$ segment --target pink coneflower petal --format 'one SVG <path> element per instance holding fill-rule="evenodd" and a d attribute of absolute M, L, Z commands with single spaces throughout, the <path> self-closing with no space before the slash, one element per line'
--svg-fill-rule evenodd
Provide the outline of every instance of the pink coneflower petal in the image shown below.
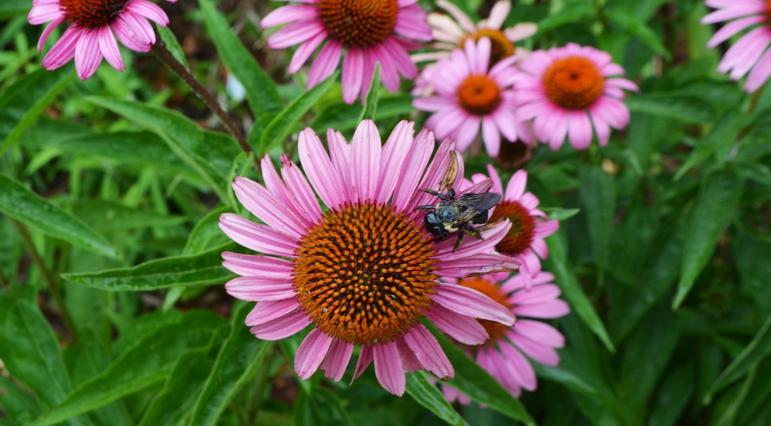
<path fill-rule="evenodd" d="M 280 340 L 293 335 L 305 329 L 311 322 L 310 318 L 301 309 L 258 325 L 253 326 L 249 329 L 255 336 L 261 339 L 271 341 Z"/>
<path fill-rule="evenodd" d="M 483 323 L 489 337 L 482 345 L 465 347 L 481 367 L 488 371 L 503 386 L 517 397 L 523 388 L 531 391 L 536 389 L 537 383 L 534 369 L 526 357 L 530 357 L 533 361 L 549 365 L 557 365 L 560 359 L 556 349 L 564 346 L 564 339 L 558 331 L 546 323 L 530 319 L 523 319 L 519 315 L 528 313 L 521 306 L 552 305 L 556 302 L 565 303 L 558 299 L 559 293 L 555 285 L 551 284 L 552 274 L 542 273 L 535 277 L 524 277 L 521 273 L 509 278 L 507 273 L 468 276 L 458 281 L 459 286 L 479 291 L 518 315 L 518 320 L 510 327 L 499 324 Z M 555 318 L 566 314 L 566 311 L 552 311 L 553 316 L 544 316 L 541 318 Z M 458 397 L 456 393 L 450 392 L 449 395 Z M 463 323 L 457 320 L 453 323 Z M 438 325 L 439 321 L 433 320 Z"/>
<path fill-rule="evenodd" d="M 716 10 L 704 17 L 700 22 L 707 24 L 729 21 L 721 29 L 717 31 L 709 41 L 708 46 L 713 48 L 746 30 L 747 32 L 740 36 L 739 40 L 730 47 L 719 64 L 718 70 L 729 75 L 734 81 L 747 76 L 745 90 L 751 92 L 760 88 L 771 76 L 771 64 L 764 59 L 771 40 L 771 34 L 768 29 L 769 6 L 764 1 L 750 0 L 737 0 L 732 2 L 709 1 L 705 3 Z"/>
<path fill-rule="evenodd" d="M 359 356 L 352 379 L 354 380 L 361 376 L 366 370 L 372 362 L 373 358 L 373 348 L 369 346 L 364 346 L 361 350 Z"/>
<path fill-rule="evenodd" d="M 289 5 L 278 8 L 272 11 L 260 21 L 260 25 L 264 27 L 270 27 L 290 23 L 294 21 L 302 21 L 311 20 L 319 16 L 318 8 L 313 5 Z"/>
<path fill-rule="evenodd" d="M 334 71 L 340 61 L 340 57 L 342 52 L 342 45 L 335 41 L 331 41 L 322 47 L 308 74 L 308 87 L 313 87 L 330 76 Z"/>
<path fill-rule="evenodd" d="M 69 26 L 64 32 L 59 40 L 54 45 L 44 58 L 42 63 L 43 67 L 49 70 L 53 70 L 61 67 L 74 58 L 77 44 L 80 38 L 84 33 L 85 31 L 75 26 Z"/>
<path fill-rule="evenodd" d="M 291 60 L 288 70 L 290 74 L 296 73 L 307 61 L 313 53 L 321 44 L 326 39 L 326 34 L 321 33 L 302 43 L 296 50 Z"/>
<path fill-rule="evenodd" d="M 341 380 L 345 372 L 353 352 L 353 345 L 339 340 L 334 340 L 321 366 L 321 367 L 325 372 L 327 377 L 335 381 Z"/>
<path fill-rule="evenodd" d="M 103 56 L 117 71 L 124 71 L 124 63 L 122 58 L 115 38 L 109 26 L 96 30 L 99 47 Z"/>
<path fill-rule="evenodd" d="M 236 215 L 230 214 L 225 214 L 220 217 L 219 227 L 229 237 L 239 244 L 252 250 L 272 255 L 289 257 L 294 255 L 295 251 L 298 247 L 296 242 L 290 237 L 268 226 L 251 222 Z"/>
<path fill-rule="evenodd" d="M 406 387 L 406 380 L 405 373 L 397 345 L 394 343 L 387 343 L 385 344 L 379 344 L 373 347 L 373 358 L 375 366 L 376 377 L 383 387 L 390 392 L 398 396 L 403 395 Z"/>
<path fill-rule="evenodd" d="M 424 368 L 440 378 L 446 378 L 454 376 L 454 370 L 439 344 L 431 333 L 423 325 L 418 325 L 404 336 L 404 340 L 411 350 L 411 352 L 417 359 Z"/>
<path fill-rule="evenodd" d="M 161 8 L 154 3 L 147 0 L 130 0 L 126 5 L 126 9 L 153 21 L 162 26 L 167 26 L 169 22 L 169 18 Z"/>
<path fill-rule="evenodd" d="M 84 30 L 76 46 L 74 59 L 78 76 L 81 80 L 85 80 L 92 76 L 96 71 L 103 58 L 99 45 L 98 30 Z"/>
<path fill-rule="evenodd" d="M 458 314 L 439 305 L 434 305 L 426 315 L 438 328 L 449 335 L 458 342 L 468 345 L 477 345 L 485 342 L 490 337 L 485 330 L 477 321 L 470 317 Z"/>
<path fill-rule="evenodd" d="M 515 319 L 511 313 L 500 305 L 485 297 L 480 297 L 479 293 L 462 286 L 450 284 L 443 284 L 437 288 L 434 300 L 444 307 L 462 315 L 480 318 L 505 324 L 513 324 Z"/>
<path fill-rule="evenodd" d="M 283 259 L 272 257 L 251 255 L 229 252 L 222 252 L 223 266 L 232 272 L 239 275 L 245 276 L 260 275 L 272 278 L 285 277 L 290 277 L 293 266 L 292 263 Z"/>
<path fill-rule="evenodd" d="M 282 300 L 294 297 L 296 293 L 291 282 L 285 279 L 272 279 L 253 276 L 235 278 L 228 282 L 225 287 L 228 294 L 238 299 L 250 301 L 273 301 Z"/>
<path fill-rule="evenodd" d="M 306 379 L 312 376 L 321 365 L 333 341 L 333 339 L 316 328 L 308 334 L 299 347 L 296 353 L 294 362 L 295 370 L 300 378 Z"/>
<path fill-rule="evenodd" d="M 300 309 L 300 304 L 293 298 L 274 301 L 262 301 L 256 304 L 247 316 L 244 323 L 248 326 L 253 326 L 262 324 L 287 315 Z"/>

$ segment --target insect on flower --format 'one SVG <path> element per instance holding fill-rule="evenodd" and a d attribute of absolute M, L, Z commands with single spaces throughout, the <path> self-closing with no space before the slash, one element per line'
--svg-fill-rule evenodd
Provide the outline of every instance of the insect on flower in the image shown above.
<path fill-rule="evenodd" d="M 447 239 L 453 234 L 458 234 L 453 250 L 457 249 L 466 234 L 482 239 L 481 232 L 489 227 L 488 220 L 488 211 L 496 205 L 502 198 L 501 194 L 489 192 L 479 193 L 465 193 L 459 196 L 451 185 L 455 180 L 458 172 L 457 153 L 453 150 L 450 164 L 440 186 L 441 190 L 447 192 L 441 192 L 430 189 L 422 189 L 422 191 L 438 197 L 439 202 L 433 205 L 422 205 L 417 208 L 427 211 L 424 220 L 425 228 L 439 240 Z"/>

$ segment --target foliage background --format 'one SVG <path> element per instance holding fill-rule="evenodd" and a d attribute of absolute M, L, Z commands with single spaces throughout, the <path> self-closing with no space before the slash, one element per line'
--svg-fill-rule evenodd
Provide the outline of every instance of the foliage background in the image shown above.
<path fill-rule="evenodd" d="M 249 307 L 235 303 L 222 291 L 229 274 L 219 266 L 219 252 L 230 245 L 216 227 L 218 214 L 239 208 L 227 186 L 233 175 L 250 173 L 249 163 L 201 103 L 150 55 L 131 55 L 129 71 L 121 74 L 104 65 L 90 81 L 78 82 L 71 66 L 55 72 L 43 71 L 34 46 L 41 30 L 25 24 L 30 0 L 0 0 L 0 373 L 0 424 L 280 424 L 506 424 L 531 417 L 540 424 L 666 425 L 679 424 L 760 424 L 771 416 L 771 205 L 770 89 L 751 96 L 715 71 L 721 52 L 705 48 L 713 29 L 698 23 L 707 10 L 701 0 L 517 1 L 508 22 L 535 21 L 541 26 L 530 47 L 548 47 L 572 41 L 608 50 L 642 89 L 627 100 L 633 115 L 628 130 L 614 134 L 609 146 L 585 151 L 536 149 L 527 165 L 532 189 L 563 223 L 560 233 L 550 239 L 549 267 L 574 313 L 555 323 L 568 337 L 559 368 L 539 368 L 539 390 L 524 395 L 519 406 L 460 354 L 452 354 L 460 387 L 488 406 L 449 407 L 419 374 L 410 378 L 409 396 L 395 399 L 378 387 L 371 372 L 352 386 L 315 378 L 298 382 L 290 365 L 297 338 L 274 345 L 253 339 L 241 322 Z M 295 149 L 290 136 L 306 124 L 320 131 L 332 126 L 350 134 L 363 107 L 343 105 L 337 83 L 306 92 L 300 80 L 285 76 L 286 54 L 268 50 L 257 21 L 273 6 L 263 1 L 201 0 L 162 5 L 172 18 L 171 32 L 161 33 L 173 51 L 185 53 L 191 68 L 243 124 L 256 151 L 274 156 Z M 382 93 L 375 116 L 384 131 L 412 113 L 407 95 Z M 455 0 L 465 10 L 485 17 L 491 1 Z M 480 171 L 489 158 L 471 156 L 469 169 Z M 231 74 L 243 82 L 245 94 L 232 84 Z M 496 163 L 506 176 L 513 172 L 510 164 Z"/>

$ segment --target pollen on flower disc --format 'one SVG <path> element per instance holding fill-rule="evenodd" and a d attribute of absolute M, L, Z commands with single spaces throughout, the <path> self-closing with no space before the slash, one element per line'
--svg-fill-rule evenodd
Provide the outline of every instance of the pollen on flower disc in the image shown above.
<path fill-rule="evenodd" d="M 494 29 L 487 29 L 485 28 L 478 31 L 463 39 L 459 43 L 459 47 L 463 48 L 466 40 L 471 39 L 476 42 L 485 37 L 489 39 L 491 43 L 491 53 L 490 60 L 492 65 L 503 59 L 507 58 L 515 53 L 515 46 L 502 31 Z"/>
<path fill-rule="evenodd" d="M 319 5 L 321 19 L 330 36 L 348 47 L 367 47 L 379 44 L 386 40 L 393 32 L 397 20 L 398 6 L 397 0 L 320 0 Z"/>
<path fill-rule="evenodd" d="M 484 278 L 471 276 L 460 280 L 459 284 L 463 286 L 471 288 L 480 292 L 501 305 L 510 308 L 510 306 L 505 293 L 503 293 L 498 285 Z M 489 336 L 488 340 L 482 346 L 494 346 L 505 334 L 508 327 L 498 322 L 486 320 L 479 320 L 480 324 L 485 328 Z"/>
<path fill-rule="evenodd" d="M 535 221 L 526 208 L 520 203 L 516 201 L 503 201 L 495 207 L 490 219 L 490 223 L 502 219 L 509 219 L 511 226 L 506 236 L 496 245 L 496 250 L 501 253 L 513 256 L 521 254 L 531 246 L 535 235 Z"/>
<path fill-rule="evenodd" d="M 417 224 L 402 213 L 396 213 L 391 206 L 364 203 L 345 207 L 338 211 L 330 211 L 319 224 L 310 229 L 300 243 L 294 267 L 293 281 L 301 306 L 319 329 L 328 335 L 349 343 L 367 345 L 391 341 L 401 335 L 417 323 L 425 311 L 429 308 L 437 277 L 434 273 L 433 248 L 430 235 Z"/>
<path fill-rule="evenodd" d="M 111 24 L 123 10 L 128 2 L 128 0 L 60 0 L 61 9 L 64 13 L 67 20 L 85 28 L 96 28 Z"/>
<path fill-rule="evenodd" d="M 482 116 L 488 114 L 496 109 L 501 102 L 501 91 L 497 83 L 491 78 L 484 74 L 474 74 L 469 76 L 462 82 L 457 91 L 457 94 L 460 105 L 469 113 Z"/>
<path fill-rule="evenodd" d="M 543 76 L 542 83 L 548 98 L 561 107 L 573 110 L 580 110 L 589 107 L 602 95 L 605 85 L 605 81 L 601 71 L 591 60 L 580 56 L 569 56 L 554 61 L 546 70 Z"/>

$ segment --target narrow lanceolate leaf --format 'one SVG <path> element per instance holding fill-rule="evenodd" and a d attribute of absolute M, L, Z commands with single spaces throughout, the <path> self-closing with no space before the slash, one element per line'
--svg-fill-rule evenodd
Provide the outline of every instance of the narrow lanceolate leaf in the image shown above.
<path fill-rule="evenodd" d="M 57 206 L 39 197 L 20 183 L 8 176 L 0 174 L 0 212 L 19 221 L 32 226 L 52 237 L 58 238 L 101 255 L 117 258 L 118 254 L 116 250 L 106 239 L 80 220 Z"/>
<path fill-rule="evenodd" d="M 281 145 L 284 141 L 295 129 L 299 121 L 331 87 L 337 79 L 338 72 L 334 72 L 333 75 L 310 90 L 302 94 L 296 98 L 271 121 L 260 136 L 256 151 L 258 156 L 262 156 L 272 148 Z M 250 139 L 250 143 L 255 142 Z"/>
<path fill-rule="evenodd" d="M 227 200 L 225 188 L 227 184 L 227 172 L 230 168 L 231 160 L 237 153 L 238 149 L 231 138 L 223 134 L 205 131 L 194 122 L 179 113 L 166 109 L 137 102 L 92 97 L 88 100 L 97 105 L 115 112 L 145 129 L 151 131 L 161 137 L 167 144 L 188 166 L 192 167 L 223 200 Z"/>
<path fill-rule="evenodd" d="M 721 235 L 733 216 L 741 197 L 743 181 L 726 173 L 715 175 L 709 179 L 699 196 L 687 222 L 687 229 L 684 242 L 683 259 L 681 267 L 681 274 L 676 295 L 673 304 L 673 308 L 678 308 L 693 286 L 696 280 L 714 252 L 717 243 Z"/>
<path fill-rule="evenodd" d="M 702 99 L 694 97 L 691 93 L 673 92 L 648 93 L 641 95 L 630 96 L 626 101 L 630 111 L 648 114 L 689 123 L 711 123 L 715 118 L 715 110 L 711 105 Z"/>
<path fill-rule="evenodd" d="M 221 414 L 241 387 L 262 365 L 262 361 L 271 346 L 270 342 L 255 339 L 244 324 L 246 316 L 251 308 L 250 304 L 240 304 L 234 311 L 230 331 L 204 384 L 201 392 L 193 408 L 192 420 L 189 425 L 216 425 Z"/>
<path fill-rule="evenodd" d="M 369 91 L 361 116 L 359 117 L 359 121 L 366 119 L 374 119 L 379 101 L 380 94 L 381 72 L 380 63 L 376 64 L 376 65 Z"/>
<path fill-rule="evenodd" d="M 749 343 L 720 375 L 710 388 L 705 398 L 705 402 L 708 402 L 714 394 L 737 380 L 748 372 L 751 368 L 755 367 L 758 363 L 771 354 L 771 316 L 769 316 L 758 332 Z"/>
<path fill-rule="evenodd" d="M 13 287 L 10 293 L 0 292 L 0 357 L 13 378 L 34 390 L 41 401 L 48 405 L 53 405 L 64 399 L 70 390 L 71 382 L 65 366 L 57 337 L 35 302 L 36 296 L 31 287 Z"/>
<path fill-rule="evenodd" d="M 408 375 L 407 388 L 407 393 L 417 402 L 429 410 L 438 417 L 451 425 L 467 425 L 466 422 L 445 398 L 440 390 L 429 381 L 428 374 L 424 372 L 416 372 Z"/>
<path fill-rule="evenodd" d="M 605 11 L 611 22 L 616 24 L 624 30 L 637 38 L 644 43 L 654 51 L 669 59 L 671 56 L 661 41 L 661 38 L 644 22 L 642 17 L 631 13 L 624 8 L 616 7 Z"/>
<path fill-rule="evenodd" d="M 209 346 L 193 349 L 180 357 L 165 384 L 163 389 L 154 399 L 142 418 L 139 426 L 167 425 L 179 424 L 189 416 L 191 409 L 212 366 L 216 355 L 216 347 L 210 344 Z"/>
<path fill-rule="evenodd" d="M 260 132 L 282 108 L 283 102 L 279 95 L 275 84 L 269 76 L 259 65 L 249 50 L 242 44 L 224 16 L 218 11 L 210 0 L 199 0 L 199 4 L 202 10 L 202 16 L 208 32 L 217 49 L 220 56 L 227 67 L 235 76 L 244 87 L 249 104 L 255 116 L 256 124 L 252 132 L 259 136 Z"/>
<path fill-rule="evenodd" d="M 515 420 L 534 425 L 534 421 L 520 401 L 515 398 L 481 367 L 466 356 L 464 352 L 440 332 L 433 332 L 455 370 L 455 377 L 446 382 L 470 397 L 474 401 L 480 404 L 485 405 Z"/>
<path fill-rule="evenodd" d="M 99 408 L 120 398 L 155 384 L 161 383 L 169 374 L 180 357 L 189 350 L 207 346 L 216 332 L 220 332 L 223 324 L 221 318 L 211 313 L 202 311 L 194 311 L 180 317 L 177 322 L 161 329 L 134 344 L 101 373 L 78 387 L 69 394 L 65 400 L 38 419 L 35 424 L 40 426 L 56 424 L 77 415 Z"/>
<path fill-rule="evenodd" d="M 65 69 L 54 73 L 41 69 L 27 75 L 5 90 L 0 95 L 0 156 L 9 147 L 18 141 L 27 129 L 32 126 L 46 107 L 54 100 L 57 95 L 73 81 L 74 74 Z"/>
<path fill-rule="evenodd" d="M 555 281 L 561 288 L 564 296 L 570 305 L 573 312 L 576 313 L 595 335 L 597 335 L 609 351 L 614 352 L 615 348 L 602 321 L 595 310 L 580 284 L 573 273 L 568 263 L 565 242 L 561 231 L 547 240 L 550 254 L 548 261 L 548 270 L 553 272 L 555 276 Z"/>
<path fill-rule="evenodd" d="M 580 194 L 585 210 L 594 257 L 600 269 L 604 270 L 607 265 L 607 261 L 609 254 L 610 242 L 613 231 L 616 205 L 616 189 L 613 177 L 597 167 L 586 166 L 581 168 L 580 178 L 581 182 Z"/>
<path fill-rule="evenodd" d="M 222 251 L 235 249 L 233 245 L 227 244 L 199 254 L 177 256 L 152 260 L 133 267 L 112 269 L 93 273 L 77 273 L 63 274 L 62 277 L 67 281 L 91 287 L 109 291 L 148 291 L 168 288 L 174 286 L 200 286 L 226 282 L 233 275 L 221 266 L 222 261 L 220 255 Z"/>

